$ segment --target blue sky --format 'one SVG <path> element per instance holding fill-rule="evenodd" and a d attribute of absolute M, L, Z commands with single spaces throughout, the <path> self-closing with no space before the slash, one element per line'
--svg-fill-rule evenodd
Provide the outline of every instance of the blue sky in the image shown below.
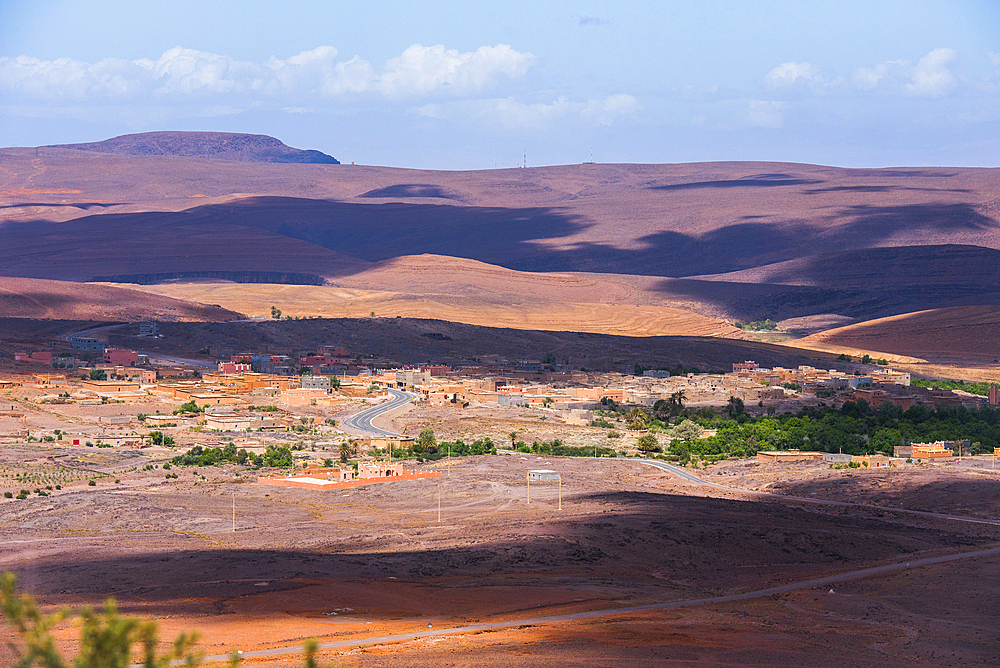
<path fill-rule="evenodd" d="M 345 161 L 421 168 L 468 169 L 515 166 L 527 149 L 529 165 L 577 163 L 594 156 L 598 162 L 674 162 L 724 160 L 778 160 L 850 166 L 937 165 L 995 166 L 1000 145 L 1000 3 L 993 1 L 853 1 L 803 3 L 786 1 L 570 2 L 344 2 L 0 0 L 0 146 L 93 141 L 125 133 L 166 129 L 252 132 L 273 135 L 293 146 L 323 150 Z"/>

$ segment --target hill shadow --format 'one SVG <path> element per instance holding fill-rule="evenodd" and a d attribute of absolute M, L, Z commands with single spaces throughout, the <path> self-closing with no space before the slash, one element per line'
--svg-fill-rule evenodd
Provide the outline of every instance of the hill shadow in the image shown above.
<path fill-rule="evenodd" d="M 863 514 L 844 522 L 848 510 L 805 509 L 777 503 L 639 492 L 613 492 L 578 495 L 564 492 L 563 504 L 588 503 L 597 511 L 568 520 L 548 519 L 544 534 L 516 535 L 517 529 L 500 529 L 509 536 L 477 541 L 473 544 L 436 549 L 408 547 L 406 540 L 419 545 L 422 526 L 411 527 L 412 537 L 393 530 L 393 545 L 379 550 L 378 529 L 359 525 L 355 535 L 369 541 L 370 549 L 359 550 L 349 533 L 314 542 L 314 549 L 239 548 L 167 549 L 138 551 L 125 540 L 127 554 L 100 557 L 77 553 L 49 553 L 20 564 L 9 554 L 14 570 L 28 575 L 36 595 L 111 596 L 142 602 L 146 614 L 169 615 L 195 598 L 211 601 L 223 613 L 227 601 L 277 590 L 302 589 L 321 580 L 371 583 L 392 590 L 393 583 L 425 583 L 435 578 L 448 578 L 446 588 L 455 589 L 458 577 L 468 577 L 463 588 L 474 589 L 496 586 L 538 586 L 537 580 L 517 578 L 518 574 L 550 575 L 569 587 L 603 586 L 620 596 L 655 596 L 662 589 L 673 599 L 678 588 L 721 593 L 774 578 L 787 582 L 814 576 L 817 568 L 848 570 L 872 561 L 892 559 L 921 550 L 987 543 L 995 531 L 971 537 L 962 532 L 897 524 Z M 295 491 L 286 495 L 299 500 L 319 499 L 331 503 L 326 493 Z M 337 607 L 315 597 L 317 606 Z M 353 494 L 364 499 L 366 490 Z"/>
<path fill-rule="evenodd" d="M 696 182 L 650 186 L 651 190 L 670 191 L 705 189 L 754 188 L 764 188 L 814 184 L 823 183 L 821 180 L 807 179 L 783 173 L 768 173 L 748 176 L 735 179 L 712 180 Z"/>
<path fill-rule="evenodd" d="M 450 190 L 437 185 L 427 184 L 397 184 L 368 191 L 358 196 L 360 198 L 436 198 L 454 200 L 459 200 L 463 199 L 460 195 Z"/>
<path fill-rule="evenodd" d="M 886 315 L 901 305 L 909 307 L 930 296 L 934 304 L 973 298 L 974 286 L 994 285 L 985 281 L 944 277 L 931 289 L 916 269 L 933 261 L 933 256 L 875 257 L 867 249 L 915 232 L 943 239 L 996 229 L 997 223 L 971 205 L 938 203 L 847 207 L 822 220 L 741 220 L 698 235 L 666 229 L 622 240 L 621 244 L 573 240 L 597 223 L 559 207 L 489 207 L 400 202 L 373 204 L 284 197 L 255 197 L 227 203 L 197 206 L 183 211 L 93 215 L 59 223 L 47 221 L 10 222 L 0 226 L 0 266 L 7 275 L 76 280 L 108 279 L 150 282 L 189 277 L 317 283 L 317 277 L 334 278 L 360 272 L 370 263 L 406 255 L 429 254 L 466 258 L 526 272 L 576 271 L 672 277 L 660 285 L 661 292 L 703 297 L 731 312 L 747 312 L 746 300 L 760 302 L 767 317 L 815 314 L 817 305 L 832 304 L 847 316 Z M 807 278 L 822 288 L 732 288 L 676 279 L 707 274 L 721 274 L 794 259 L 844 253 L 830 261 L 811 260 L 790 273 L 788 280 Z M 432 194 L 420 184 L 402 184 L 402 193 Z M 865 267 L 865 281 L 845 279 L 858 267 Z M 771 186 L 787 181 L 782 174 L 760 179 Z M 953 275 L 958 278 L 963 268 L 955 265 Z"/>
<path fill-rule="evenodd" d="M 967 305 L 1000 304 L 1000 251 L 974 246 L 954 245 L 873 248 L 810 256 L 786 269 L 778 268 L 768 276 L 767 283 L 745 283 L 683 279 L 669 279 L 659 282 L 655 289 L 666 295 L 691 298 L 716 305 L 732 317 L 748 321 L 767 317 L 780 319 L 826 312 L 867 319 L 926 309 Z M 784 285 L 784 281 L 805 282 L 813 285 Z"/>

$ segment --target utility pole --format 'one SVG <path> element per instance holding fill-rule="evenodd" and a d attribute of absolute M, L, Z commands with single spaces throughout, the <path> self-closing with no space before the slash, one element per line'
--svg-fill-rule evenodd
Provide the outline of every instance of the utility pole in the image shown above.
<path fill-rule="evenodd" d="M 530 473 L 526 473 L 527 481 L 527 505 L 530 505 Z"/>

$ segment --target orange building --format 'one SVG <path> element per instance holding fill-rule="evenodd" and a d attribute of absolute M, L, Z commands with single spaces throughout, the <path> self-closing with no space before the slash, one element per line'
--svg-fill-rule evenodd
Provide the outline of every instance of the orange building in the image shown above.
<path fill-rule="evenodd" d="M 930 459 L 945 458 L 953 456 L 952 450 L 945 448 L 941 442 L 937 442 L 929 444 L 923 444 L 913 443 L 911 446 L 911 459 Z"/>

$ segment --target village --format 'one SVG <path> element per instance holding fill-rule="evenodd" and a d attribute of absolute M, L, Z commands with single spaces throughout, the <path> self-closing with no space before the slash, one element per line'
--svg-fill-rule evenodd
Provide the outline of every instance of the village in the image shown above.
<path fill-rule="evenodd" d="M 912 386 L 909 373 L 878 364 L 858 365 L 851 373 L 811 366 L 764 368 L 752 361 L 736 361 L 726 374 L 634 368 L 634 373 L 585 371 L 554 363 L 554 359 L 478 362 L 461 366 L 432 364 L 383 368 L 335 344 L 297 355 L 241 353 L 215 363 L 214 368 L 175 362 L 107 344 L 91 336 L 77 334 L 60 347 L 16 352 L 9 372 L 0 373 L 0 388 L 9 405 L 0 405 L 0 443 L 39 442 L 85 447 L 158 448 L 218 447 L 234 440 L 249 453 L 262 454 L 270 444 L 299 445 L 294 457 L 302 465 L 320 466 L 347 441 L 359 456 L 411 449 L 420 427 L 435 424 L 446 432 L 448 423 L 477 423 L 482 432 L 473 436 L 503 443 L 511 428 L 580 446 L 611 445 L 616 456 L 638 455 L 643 429 L 608 421 L 608 411 L 626 407 L 652 413 L 670 406 L 721 411 L 736 404 L 749 414 L 765 416 L 796 413 L 806 407 L 833 406 L 862 401 L 875 408 L 888 404 L 904 412 L 915 405 L 975 407 L 999 403 L 995 385 L 987 398 L 961 391 Z M 941 460 L 955 453 L 954 441 L 895 445 L 893 452 L 849 454 L 760 449 L 757 461 L 776 462 L 822 459 L 832 465 L 892 466 Z M 404 419 L 392 431 L 359 429 L 344 423 L 344 419 L 388 400 L 390 389 L 410 392 L 412 401 L 390 412 L 384 420 L 403 414 L 432 416 L 422 423 Z M 139 327 L 143 336 L 157 336 L 156 322 Z M 715 429 L 700 429 L 685 438 L 714 437 Z M 668 446 L 674 435 L 659 435 L 656 445 Z M 347 475 L 332 469 L 332 477 Z"/>

